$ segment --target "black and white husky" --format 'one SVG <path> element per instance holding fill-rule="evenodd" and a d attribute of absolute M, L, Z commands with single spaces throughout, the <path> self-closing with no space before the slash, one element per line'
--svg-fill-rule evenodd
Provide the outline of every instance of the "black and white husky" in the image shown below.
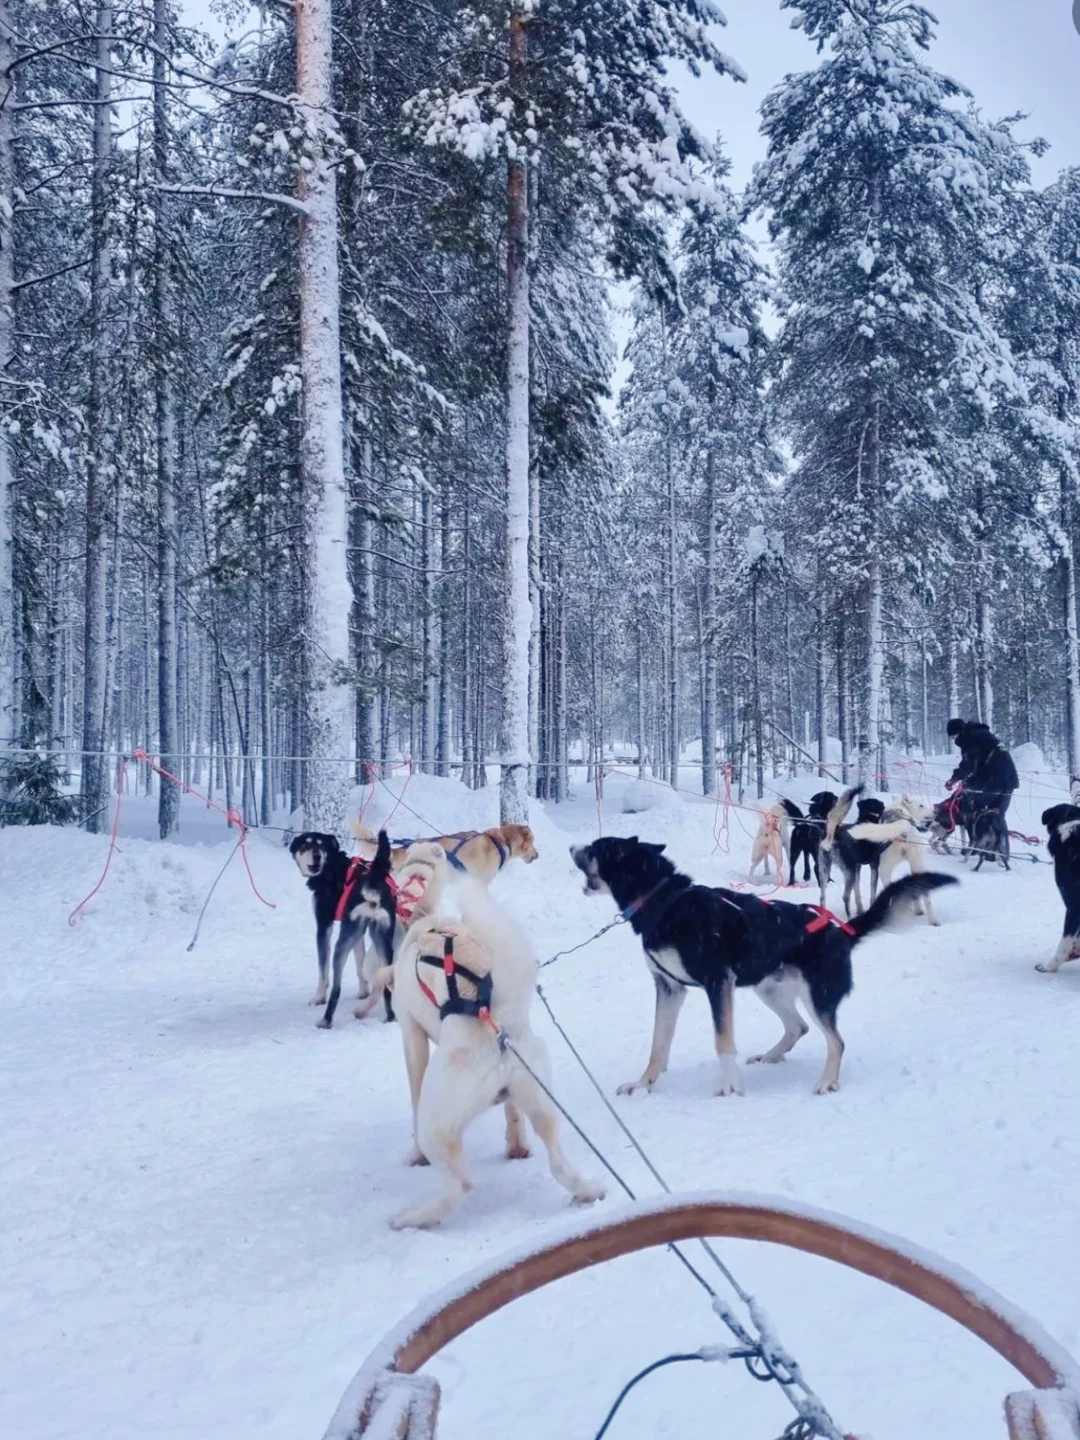
<path fill-rule="evenodd" d="M 1063 936 L 1052 959 L 1046 963 L 1041 963 L 1035 968 L 1044 973 L 1056 973 L 1064 963 L 1080 957 L 1080 780 L 1073 779 L 1071 787 L 1072 803 L 1055 805 L 1042 813 L 1042 824 L 1048 829 L 1048 850 L 1054 861 L 1056 882 L 1065 907 Z"/>
<path fill-rule="evenodd" d="M 610 894 L 640 937 L 657 992 L 654 1031 L 649 1062 L 640 1079 L 620 1087 L 620 1093 L 652 1087 L 666 1069 L 677 1021 L 688 988 L 703 988 L 711 1008 L 721 1072 L 720 1096 L 743 1092 L 734 1039 L 733 1002 L 736 988 L 750 986 L 783 1023 L 783 1035 L 771 1049 L 750 1062 L 779 1063 L 808 1030 L 795 1002 L 801 1002 L 826 1039 L 828 1057 L 816 1090 L 820 1095 L 837 1090 L 844 1046 L 836 1025 L 837 1010 L 852 988 L 852 951 L 858 942 L 888 922 L 901 901 L 912 903 L 936 888 L 956 883 L 952 876 L 928 873 L 907 876 L 884 890 L 869 909 L 842 926 L 818 907 L 762 900 L 753 895 L 694 884 L 663 855 L 664 845 L 644 843 L 636 838 L 604 837 L 591 844 L 571 847 L 571 857 L 584 875 L 586 894 Z"/>
<path fill-rule="evenodd" d="M 396 921 L 395 898 L 389 883 L 391 855 L 389 837 L 380 832 L 377 852 L 372 862 L 346 856 L 334 836 L 318 832 L 303 832 L 292 841 L 290 851 L 313 896 L 319 981 L 311 1004 L 326 1006 L 317 1028 L 331 1028 L 340 995 L 343 970 L 350 953 L 354 954 L 360 998 L 370 994 L 370 973 L 377 967 L 392 964 Z M 331 956 L 331 936 L 336 921 L 341 922 Z M 369 959 L 366 954 L 369 940 L 373 952 Z M 387 1019 L 393 1018 L 387 997 Z"/>

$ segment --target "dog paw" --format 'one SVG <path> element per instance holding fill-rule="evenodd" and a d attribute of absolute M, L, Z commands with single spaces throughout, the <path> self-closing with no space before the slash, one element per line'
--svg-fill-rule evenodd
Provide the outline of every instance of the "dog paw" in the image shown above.
<path fill-rule="evenodd" d="M 324 1005 L 326 1002 L 326 995 L 317 994 L 310 999 L 308 1003 L 309 1006 L 313 1006 Z"/>
<path fill-rule="evenodd" d="M 573 1199 L 575 1204 L 584 1205 L 596 1203 L 606 1198 L 606 1190 L 602 1182 L 580 1181 L 573 1190 Z"/>
<path fill-rule="evenodd" d="M 418 1147 L 414 1147 L 408 1153 L 404 1162 L 407 1166 L 428 1166 L 430 1163 L 425 1155 L 420 1151 Z"/>
<path fill-rule="evenodd" d="M 823 1081 L 815 1088 L 814 1094 L 819 1095 L 823 1095 L 838 1092 L 839 1088 L 839 1081 L 833 1081 L 829 1082 Z"/>
<path fill-rule="evenodd" d="M 726 1098 L 735 1095 L 741 1096 L 744 1095 L 744 1090 L 740 1082 L 729 1081 L 722 1083 L 716 1092 L 717 1098 Z"/>
<path fill-rule="evenodd" d="M 618 1086 L 616 1093 L 621 1096 L 631 1095 L 641 1090 L 651 1092 L 653 1082 L 642 1079 L 637 1081 L 625 1082 Z"/>
<path fill-rule="evenodd" d="M 530 1158 L 532 1152 L 528 1146 L 524 1144 L 517 1144 L 507 1147 L 506 1154 L 507 1161 L 522 1160 Z"/>
<path fill-rule="evenodd" d="M 393 1230 L 420 1229 L 431 1228 L 439 1224 L 442 1217 L 434 1215 L 422 1208 L 402 1210 L 390 1218 L 389 1225 Z"/>
<path fill-rule="evenodd" d="M 767 1052 L 747 1057 L 746 1062 L 748 1065 L 759 1064 L 777 1064 L 782 1063 L 787 1059 L 785 1055 L 774 1056 Z"/>
<path fill-rule="evenodd" d="M 1035 967 L 1036 971 L 1043 974 L 1051 974 L 1056 973 L 1057 967 L 1051 964 L 1039 963 Z"/>
<path fill-rule="evenodd" d="M 328 1029 L 332 1028 L 332 1020 L 325 1015 L 317 1021 L 315 1028 Z"/>

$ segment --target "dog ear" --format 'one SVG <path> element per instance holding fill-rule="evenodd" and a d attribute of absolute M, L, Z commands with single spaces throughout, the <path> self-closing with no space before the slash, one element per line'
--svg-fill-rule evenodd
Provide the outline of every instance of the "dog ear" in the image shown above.
<path fill-rule="evenodd" d="M 652 853 L 661 854 L 666 850 L 666 844 L 660 843 L 654 843 L 644 842 L 641 847 Z"/>
<path fill-rule="evenodd" d="M 295 836 L 292 840 L 289 846 L 290 854 L 295 857 L 300 847 L 304 837 L 302 836 Z"/>
<path fill-rule="evenodd" d="M 327 848 L 331 851 L 339 851 L 341 847 L 335 835 L 328 835 L 324 837 L 328 843 Z"/>

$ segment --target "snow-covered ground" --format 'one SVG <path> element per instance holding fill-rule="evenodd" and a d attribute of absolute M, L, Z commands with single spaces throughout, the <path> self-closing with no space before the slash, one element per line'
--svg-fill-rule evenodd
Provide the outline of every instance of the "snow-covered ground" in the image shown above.
<path fill-rule="evenodd" d="M 67 914 L 100 875 L 107 841 L 69 830 L 0 830 L 0 1105 L 3 1163 L 0 1197 L 0 1435 L 26 1440 L 317 1440 L 371 1345 L 421 1298 L 479 1262 L 557 1231 L 570 1211 L 539 1157 L 511 1166 L 501 1159 L 499 1116 L 484 1117 L 467 1143 L 477 1187 L 460 1213 L 436 1233 L 391 1233 L 387 1215 L 431 1190 L 432 1173 L 403 1167 L 409 1107 L 397 1027 L 353 1020 L 346 1004 L 333 1032 L 315 1030 L 313 929 L 305 889 L 278 837 L 252 836 L 251 865 L 275 911 L 258 904 L 236 859 L 215 893 L 196 949 L 187 952 L 197 913 L 233 842 L 196 807 L 185 807 L 183 844 L 150 841 L 148 801 L 130 800 L 109 879 L 75 928 Z M 783 1066 L 747 1069 L 745 1099 L 714 1099 L 717 1070 L 705 1000 L 689 997 L 668 1072 L 653 1094 L 616 1102 L 674 1189 L 753 1190 L 822 1206 L 905 1236 L 978 1274 L 1080 1352 L 1080 1258 L 1075 1214 L 1080 1185 L 1079 967 L 1050 978 L 1033 969 L 1057 942 L 1061 911 L 1050 867 L 1018 864 L 1011 875 L 985 871 L 939 899 L 941 925 L 868 940 L 857 954 L 857 989 L 840 1014 L 848 1046 L 841 1093 L 822 1099 L 810 1094 L 823 1056 L 812 1034 Z M 445 1438 L 592 1436 L 619 1388 L 639 1367 L 668 1353 L 725 1338 L 700 1291 L 665 1251 L 629 1258 L 532 1295 L 476 1329 L 438 1360 Z M 979 1343 L 910 1299 L 818 1260 L 730 1241 L 720 1251 L 759 1299 L 844 1429 L 879 1440 L 930 1432 L 965 1439 L 1003 1433 L 1001 1397 L 1024 1382 Z M 633 935 L 621 927 L 545 972 L 545 992 L 609 1092 L 642 1069 L 651 1034 L 652 988 Z M 774 1387 L 754 1384 L 739 1367 L 684 1366 L 652 1376 L 626 1401 L 610 1437 L 777 1436 L 791 1413 Z M 583 783 L 577 800 L 534 815 L 541 860 L 501 875 L 494 890 L 530 927 L 542 957 L 583 939 L 613 915 L 609 902 L 584 898 L 566 844 L 596 834 L 595 798 Z M 703 882 L 729 882 L 744 871 L 753 816 L 732 814 L 729 853 L 715 847 L 716 807 L 693 798 L 623 815 L 623 778 L 607 779 L 604 827 L 666 841 L 674 858 Z M 549 1038 L 559 1096 L 642 1196 L 656 1189 L 538 1008 L 536 1027 Z M 492 822 L 497 796 L 416 776 L 405 801 L 440 829 Z M 1061 777 L 1025 778 L 1010 823 L 1036 835 L 1040 810 L 1062 796 Z M 741 1054 L 772 1043 L 778 1022 L 750 995 L 740 995 L 736 1016 Z M 947 758 L 909 772 L 911 787 L 938 794 Z M 589 1174 L 598 1166 L 571 1134 L 566 1146 Z M 802 778 L 783 788 L 802 799 L 817 786 Z M 420 826 L 400 810 L 392 828 Z"/>

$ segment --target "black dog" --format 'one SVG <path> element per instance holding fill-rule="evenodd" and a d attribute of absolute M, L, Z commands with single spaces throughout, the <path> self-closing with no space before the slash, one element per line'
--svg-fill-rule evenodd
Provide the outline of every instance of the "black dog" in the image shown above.
<path fill-rule="evenodd" d="M 1051 961 L 1037 965 L 1039 972 L 1056 973 L 1063 964 L 1080 956 L 1080 803 L 1055 805 L 1043 812 L 1042 823 L 1049 831 L 1048 848 L 1055 864 L 1055 879 L 1066 910 L 1062 939 Z M 1080 801 L 1080 783 L 1074 780 L 1072 787 L 1074 801 Z"/>
<path fill-rule="evenodd" d="M 1010 843 L 1008 830 L 1003 811 L 995 807 L 982 806 L 974 808 L 969 824 L 969 840 L 964 855 L 977 854 L 978 860 L 974 868 L 975 874 L 980 870 L 985 860 L 997 857 L 1003 864 L 1005 869 L 1009 871 Z"/>
<path fill-rule="evenodd" d="M 819 882 L 821 886 L 821 905 L 825 904 L 825 889 L 831 874 L 833 856 L 837 859 L 844 874 L 845 884 L 843 900 L 846 916 L 852 916 L 851 899 L 854 894 L 856 912 L 863 912 L 860 880 L 862 867 L 868 866 L 871 873 L 871 905 L 877 896 L 880 860 L 889 842 L 855 839 L 851 834 L 852 826 L 843 824 L 852 803 L 862 794 L 864 787 L 860 784 L 846 791 L 834 805 L 827 818 L 825 835 L 821 843 L 822 862 L 819 868 Z M 858 799 L 856 825 L 881 823 L 885 810 L 884 802 L 876 798 Z"/>
<path fill-rule="evenodd" d="M 801 857 L 804 863 L 803 880 L 808 881 L 810 877 L 810 865 L 813 860 L 815 876 L 823 892 L 824 888 L 821 874 L 820 849 L 830 811 L 837 803 L 837 796 L 831 792 L 819 792 L 812 797 L 809 803 L 807 815 L 796 820 L 792 827 L 789 845 L 790 866 L 789 885 L 795 886 L 796 862 Z"/>
<path fill-rule="evenodd" d="M 589 845 L 570 847 L 573 860 L 586 877 L 586 893 L 611 895 L 640 937 L 657 990 L 653 1044 L 647 1068 L 639 1081 L 620 1087 L 620 1094 L 653 1085 L 666 1068 L 678 1017 L 688 987 L 703 988 L 710 1003 L 721 1070 L 721 1096 L 742 1091 L 735 1055 L 733 1000 L 736 987 L 751 986 L 782 1021 L 785 1033 L 770 1051 L 754 1059 L 767 1063 L 780 1062 L 808 1029 L 794 1003 L 800 999 L 825 1036 L 829 1054 L 816 1093 L 837 1090 L 844 1046 L 836 1027 L 837 1009 L 852 988 L 851 952 L 856 944 L 887 921 L 899 900 L 914 901 L 936 888 L 956 883 L 953 877 L 929 873 L 907 876 L 887 888 L 865 914 L 842 926 L 813 906 L 766 902 L 752 895 L 696 885 L 663 855 L 664 846 L 616 837 L 604 837 Z"/>
<path fill-rule="evenodd" d="M 342 972 L 350 950 L 354 954 L 360 998 L 366 998 L 370 989 L 364 970 L 365 945 L 370 938 L 380 965 L 392 965 L 396 913 L 394 897 L 388 882 L 391 868 L 391 847 L 387 834 L 380 832 L 376 857 L 371 861 L 346 856 L 334 835 L 306 831 L 293 839 L 289 849 L 313 894 L 318 965 L 318 986 L 311 1003 L 327 1007 L 317 1026 L 330 1029 L 340 995 Z M 340 912 L 340 927 L 332 958 L 332 985 L 327 999 L 328 973 L 331 964 L 330 933 Z M 389 990 L 386 994 L 386 1020 L 393 1019 Z"/>

